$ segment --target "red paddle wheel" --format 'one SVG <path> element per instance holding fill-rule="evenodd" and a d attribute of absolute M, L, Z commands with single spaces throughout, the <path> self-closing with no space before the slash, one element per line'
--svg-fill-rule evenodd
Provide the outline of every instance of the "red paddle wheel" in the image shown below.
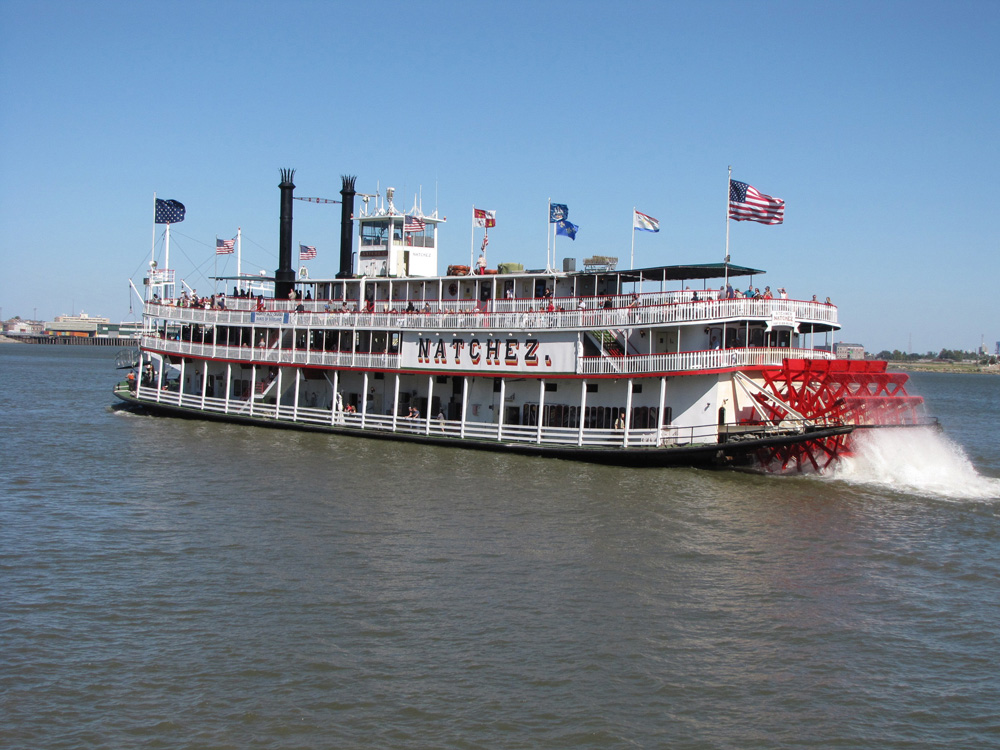
<path fill-rule="evenodd" d="M 887 363 L 883 361 L 851 360 L 785 359 L 780 367 L 763 369 L 764 390 L 774 394 L 775 399 L 756 396 L 760 408 L 774 424 L 798 413 L 817 428 L 850 425 L 903 425 L 918 424 L 923 398 L 908 395 L 904 387 L 909 376 L 903 373 L 886 372 Z M 769 470 L 819 471 L 828 468 L 839 456 L 851 454 L 850 434 L 832 436 L 760 451 L 758 461 Z"/>

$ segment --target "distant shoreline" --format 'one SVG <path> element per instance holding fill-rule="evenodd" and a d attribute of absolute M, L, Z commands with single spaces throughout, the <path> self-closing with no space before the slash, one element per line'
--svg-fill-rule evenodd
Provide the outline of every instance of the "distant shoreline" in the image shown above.
<path fill-rule="evenodd" d="M 1000 365 L 957 364 L 951 363 L 946 364 L 940 363 L 919 363 L 888 361 L 888 369 L 909 372 L 925 372 L 959 374 L 989 374 L 1000 375 Z"/>

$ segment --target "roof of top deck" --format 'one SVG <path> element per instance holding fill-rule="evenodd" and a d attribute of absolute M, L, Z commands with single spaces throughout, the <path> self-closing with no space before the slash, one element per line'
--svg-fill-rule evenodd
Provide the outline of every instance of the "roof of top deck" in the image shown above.
<path fill-rule="evenodd" d="M 366 280 L 425 281 L 434 278 L 485 278 L 496 277 L 509 278 L 529 276 L 545 277 L 564 276 L 619 276 L 623 282 L 656 281 L 676 281 L 699 280 L 765 274 L 763 270 L 729 264 L 721 263 L 687 265 L 659 266 L 639 269 L 565 272 L 540 270 L 527 270 L 509 274 L 492 274 L 488 276 L 440 277 L 365 277 Z M 210 277 L 217 280 L 252 281 L 275 281 L 273 276 L 224 276 Z M 325 283 L 349 280 L 359 280 L 363 277 L 358 276 L 347 279 L 337 278 L 297 278 L 294 283 Z"/>
<path fill-rule="evenodd" d="M 600 275 L 609 274 L 615 274 L 621 277 L 623 281 L 631 282 L 659 280 L 665 281 L 670 280 L 684 281 L 697 279 L 702 280 L 741 276 L 750 276 L 767 273 L 762 270 L 725 263 L 711 263 L 705 264 L 662 266 L 647 268 L 623 270 L 618 270 L 611 272 L 600 272 Z"/>

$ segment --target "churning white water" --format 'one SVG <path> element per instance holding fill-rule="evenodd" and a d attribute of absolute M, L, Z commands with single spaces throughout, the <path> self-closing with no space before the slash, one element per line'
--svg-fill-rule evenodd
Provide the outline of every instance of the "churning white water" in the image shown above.
<path fill-rule="evenodd" d="M 934 428 L 912 428 L 908 429 L 880 429 L 856 431 L 852 437 L 854 455 L 842 459 L 827 476 L 854 483 L 873 484 L 905 492 L 955 499 L 1000 499 L 1000 479 L 982 476 L 978 473 L 961 446 L 949 438 L 945 433 Z"/>

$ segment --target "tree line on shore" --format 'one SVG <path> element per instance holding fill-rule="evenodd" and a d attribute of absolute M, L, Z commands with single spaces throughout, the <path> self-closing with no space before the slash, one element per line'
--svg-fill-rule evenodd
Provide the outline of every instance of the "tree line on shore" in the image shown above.
<path fill-rule="evenodd" d="M 943 349 L 936 353 L 932 351 L 925 353 L 907 353 L 896 349 L 891 351 L 883 350 L 874 356 L 875 359 L 899 362 L 931 361 L 957 363 L 973 363 L 981 365 L 994 365 L 998 363 L 998 357 L 994 355 L 987 355 L 976 352 L 959 350 Z"/>

